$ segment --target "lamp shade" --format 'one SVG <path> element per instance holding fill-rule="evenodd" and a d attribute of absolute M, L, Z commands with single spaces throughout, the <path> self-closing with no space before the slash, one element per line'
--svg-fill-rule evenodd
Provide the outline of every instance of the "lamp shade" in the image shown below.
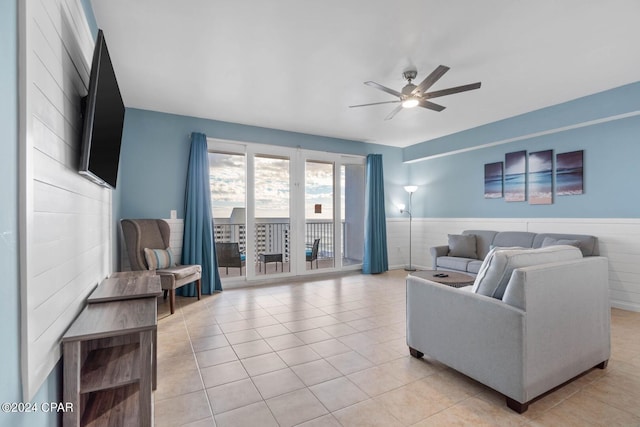
<path fill-rule="evenodd" d="M 404 190 L 409 193 L 412 193 L 416 191 L 418 187 L 414 185 L 407 185 L 409 186 L 404 186 Z"/>

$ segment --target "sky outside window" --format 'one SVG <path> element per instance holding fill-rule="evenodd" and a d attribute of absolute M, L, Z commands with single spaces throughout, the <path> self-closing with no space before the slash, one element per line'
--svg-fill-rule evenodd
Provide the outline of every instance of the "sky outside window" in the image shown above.
<path fill-rule="evenodd" d="M 289 183 L 289 159 L 285 158 L 278 158 L 255 156 L 255 218 L 289 218 L 289 202 L 290 198 Z"/>
<path fill-rule="evenodd" d="M 255 156 L 255 217 L 260 218 L 290 218 L 290 160 L 286 158 L 259 156 Z M 244 208 L 246 197 L 246 159 L 245 154 L 209 153 L 210 181 L 213 218 L 229 218 L 234 208 Z M 334 192 L 333 171 L 333 163 L 308 162 L 306 163 L 305 182 L 305 214 L 308 219 L 333 219 L 333 196 Z M 316 204 L 322 205 L 322 214 L 315 213 Z"/>
<path fill-rule="evenodd" d="M 209 153 L 210 181 L 212 209 L 213 218 L 229 218 L 234 207 L 245 208 L 246 193 L 245 188 L 246 177 L 245 155 L 241 154 Z"/>

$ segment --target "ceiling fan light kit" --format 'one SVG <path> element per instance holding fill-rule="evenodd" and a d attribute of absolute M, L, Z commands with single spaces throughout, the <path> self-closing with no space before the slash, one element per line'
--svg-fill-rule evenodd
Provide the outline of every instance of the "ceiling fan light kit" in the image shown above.
<path fill-rule="evenodd" d="M 404 86 L 400 92 L 389 88 L 372 81 L 367 81 L 364 84 L 390 94 L 399 98 L 398 100 L 355 105 L 349 106 L 350 108 L 393 103 L 401 103 L 397 107 L 388 114 L 385 120 L 389 120 L 395 116 L 398 112 L 404 108 L 413 108 L 417 106 L 439 112 L 445 109 L 445 107 L 435 103 L 428 101 L 428 99 L 476 89 L 480 88 L 481 84 L 480 82 L 429 92 L 426 91 L 441 78 L 450 68 L 441 64 L 417 86 L 411 82 L 417 77 L 417 70 L 410 69 L 403 72 L 403 77 L 408 83 Z"/>
<path fill-rule="evenodd" d="M 419 105 L 419 100 L 415 97 L 409 97 L 402 101 L 402 107 L 405 108 L 413 108 Z"/>

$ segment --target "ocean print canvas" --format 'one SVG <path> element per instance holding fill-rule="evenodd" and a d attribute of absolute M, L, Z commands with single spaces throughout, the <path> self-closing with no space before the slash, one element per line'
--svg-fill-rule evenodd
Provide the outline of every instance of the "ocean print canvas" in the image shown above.
<path fill-rule="evenodd" d="M 583 150 L 558 154 L 556 158 L 556 194 L 559 196 L 583 194 L 584 190 L 583 179 Z"/>
<path fill-rule="evenodd" d="M 553 150 L 546 150 L 528 154 L 528 194 L 529 204 L 552 204 L 553 200 L 552 194 L 553 154 Z"/>
<path fill-rule="evenodd" d="M 511 202 L 526 201 L 526 150 L 508 153 L 505 156 L 505 167 L 504 186 L 505 200 Z"/>
<path fill-rule="evenodd" d="M 496 163 L 485 164 L 484 167 L 484 198 L 491 199 L 503 197 L 503 162 L 494 162 Z"/>

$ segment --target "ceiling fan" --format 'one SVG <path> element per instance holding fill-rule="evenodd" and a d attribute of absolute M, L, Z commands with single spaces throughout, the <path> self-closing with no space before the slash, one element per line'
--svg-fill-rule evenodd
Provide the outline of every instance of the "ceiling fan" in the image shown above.
<path fill-rule="evenodd" d="M 402 108 L 412 108 L 418 106 L 436 111 L 442 111 L 445 107 L 428 101 L 428 99 L 476 89 L 480 88 L 481 84 L 480 82 L 429 92 L 426 91 L 441 78 L 450 68 L 441 64 L 417 86 L 412 83 L 417 75 L 417 70 L 410 69 L 403 72 L 403 78 L 407 80 L 408 84 L 404 86 L 400 92 L 394 90 L 369 80 L 365 84 L 400 98 L 396 100 L 348 106 L 351 108 L 391 103 L 401 103 L 397 107 L 388 114 L 385 120 L 391 120 Z"/>

